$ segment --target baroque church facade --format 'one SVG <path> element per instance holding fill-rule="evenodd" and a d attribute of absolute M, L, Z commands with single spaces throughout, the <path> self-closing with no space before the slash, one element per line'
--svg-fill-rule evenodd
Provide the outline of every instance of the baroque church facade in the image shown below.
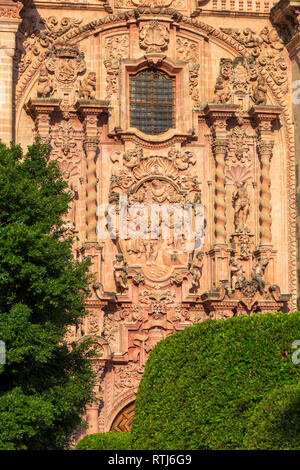
<path fill-rule="evenodd" d="M 50 159 L 56 159 L 74 197 L 65 224 L 66 232 L 74 237 L 73 247 L 75 259 L 91 258 L 94 279 L 86 306 L 88 314 L 80 328 L 68 332 L 70 346 L 91 335 L 97 340 L 98 354 L 93 363 L 97 374 L 96 392 L 100 401 L 87 408 L 88 433 L 130 430 L 134 412 L 134 401 L 148 356 L 157 342 L 178 331 L 207 319 L 225 319 L 235 315 L 296 310 L 299 293 L 297 277 L 297 175 L 300 156 L 298 92 L 300 88 L 299 61 L 300 2 L 289 0 L 162 0 L 0 0 L 0 137 L 6 144 L 13 140 L 26 148 L 38 134 L 50 147 Z M 137 230 L 144 209 L 164 207 L 170 215 L 168 237 L 162 237 L 162 217 L 154 233 L 147 218 L 143 237 L 135 238 L 121 232 L 120 218 L 126 200 L 127 219 Z M 201 234 L 193 244 L 184 236 L 176 238 L 174 208 L 189 206 L 191 218 L 201 215 Z"/>

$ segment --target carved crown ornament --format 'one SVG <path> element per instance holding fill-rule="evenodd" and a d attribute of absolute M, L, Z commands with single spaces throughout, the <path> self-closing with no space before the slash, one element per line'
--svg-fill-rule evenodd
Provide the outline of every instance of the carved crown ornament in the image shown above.
<path fill-rule="evenodd" d="M 218 104 L 234 103 L 240 105 L 241 109 L 245 111 L 249 109 L 252 104 L 261 105 L 267 105 L 267 89 L 265 77 L 259 77 L 258 72 L 258 65 L 255 58 L 244 59 L 243 57 L 237 57 L 234 59 L 221 58 L 220 63 L 220 72 L 216 81 L 214 102 Z"/>
<path fill-rule="evenodd" d="M 140 39 L 140 47 L 148 52 L 161 52 L 167 49 L 169 41 L 169 31 L 168 27 L 156 20 L 145 24 L 140 27 L 139 37 Z"/>

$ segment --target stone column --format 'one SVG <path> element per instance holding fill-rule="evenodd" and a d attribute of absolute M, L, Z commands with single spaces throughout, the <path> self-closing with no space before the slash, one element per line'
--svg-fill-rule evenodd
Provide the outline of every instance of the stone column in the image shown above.
<path fill-rule="evenodd" d="M 96 232 L 97 222 L 97 171 L 96 160 L 99 147 L 99 140 L 98 117 L 102 112 L 107 112 L 108 102 L 93 100 L 81 100 L 76 103 L 76 107 L 83 118 L 84 131 L 85 135 L 84 142 L 84 147 L 86 155 L 86 242 L 90 244 L 97 243 L 97 236 Z"/>
<path fill-rule="evenodd" d="M 297 241 L 297 266 L 298 278 L 297 307 L 300 310 L 300 0 L 280 0 L 271 10 L 271 18 L 274 24 L 278 26 L 278 30 L 282 33 L 281 36 L 286 46 L 291 60 L 292 82 L 292 99 L 293 119 L 295 135 L 295 149 L 296 171 L 296 189 L 297 231 L 296 235 Z"/>
<path fill-rule="evenodd" d="M 266 277 L 272 285 L 275 278 L 275 261 L 276 251 L 273 247 L 272 242 L 272 220 L 271 187 L 270 169 L 272 154 L 274 143 L 272 128 L 273 123 L 281 113 L 281 108 L 277 106 L 255 106 L 250 109 L 249 114 L 253 120 L 257 130 L 257 146 L 261 169 L 260 176 L 259 222 L 260 224 L 259 244 L 255 254 L 256 259 L 261 260 L 265 258 L 270 261 L 266 270 Z"/>
<path fill-rule="evenodd" d="M 212 147 L 215 163 L 215 186 L 214 209 L 214 232 L 215 238 L 213 246 L 209 253 L 211 260 L 211 288 L 213 289 L 220 286 L 220 281 L 229 281 L 229 266 L 230 250 L 227 243 L 226 218 L 226 192 L 225 161 L 228 145 L 228 140 L 227 121 L 235 115 L 238 105 L 228 104 L 209 104 L 204 108 L 204 112 L 212 131 Z"/>
<path fill-rule="evenodd" d="M 30 114 L 33 119 L 35 123 L 35 131 L 37 135 L 41 137 L 42 143 L 49 144 L 50 142 L 51 116 L 54 111 L 59 109 L 59 107 L 61 100 L 52 99 L 46 98 L 36 98 L 34 99 L 30 99 L 28 103 L 25 106 L 25 110 Z"/>
<path fill-rule="evenodd" d="M 274 142 L 266 142 L 263 140 L 261 138 L 258 144 L 258 149 L 260 157 L 261 170 L 260 195 L 260 213 L 259 217 L 260 223 L 260 245 L 271 245 L 272 239 L 271 224 L 272 226 L 271 209 L 271 192 L 270 187 L 271 183 L 270 172 L 270 164 Z"/>
<path fill-rule="evenodd" d="M 260 246 L 271 246 L 272 242 L 272 236 L 271 227 L 272 223 L 271 212 L 271 192 L 270 187 L 271 183 L 270 172 L 270 165 L 274 143 L 272 128 L 273 123 L 281 113 L 281 108 L 277 106 L 255 106 L 250 109 L 249 114 L 252 118 L 257 129 L 257 133 L 258 143 L 257 147 L 260 160 L 261 169 L 260 184 L 260 213 L 259 217 L 260 221 Z"/>
<path fill-rule="evenodd" d="M 1 113 L 0 120 L 0 140 L 6 144 L 9 144 L 13 139 L 14 134 L 13 129 L 13 58 L 15 51 L 15 46 L 16 42 L 15 38 L 18 27 L 22 20 L 19 15 L 22 6 L 22 2 L 15 2 L 11 0 L 2 0 L 0 7 L 0 108 L 6 111 Z"/>
<path fill-rule="evenodd" d="M 215 222 L 215 244 L 226 244 L 227 233 L 226 232 L 226 207 L 225 196 L 226 192 L 225 187 L 225 157 L 227 152 L 228 144 L 228 139 L 220 138 L 216 135 L 213 140 L 212 146 L 216 164 L 215 177 L 215 200 L 214 204 L 215 212 L 214 218 Z M 223 122 L 221 121 L 221 122 L 223 126 Z"/>
<path fill-rule="evenodd" d="M 98 136 L 86 136 L 84 140 L 84 146 L 87 159 L 86 180 L 86 240 L 89 242 L 95 242 L 97 237 L 96 233 L 97 217 L 97 184 L 96 161 L 96 156 L 98 148 L 99 140 Z"/>

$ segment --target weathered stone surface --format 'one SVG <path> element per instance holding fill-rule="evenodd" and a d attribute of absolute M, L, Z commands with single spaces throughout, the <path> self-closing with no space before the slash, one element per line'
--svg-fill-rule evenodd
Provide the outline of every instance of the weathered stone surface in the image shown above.
<path fill-rule="evenodd" d="M 37 133 L 51 146 L 51 158 L 57 159 L 74 197 L 66 222 L 66 230 L 74 235 L 74 255 L 78 260 L 90 256 L 95 279 L 87 305 L 88 315 L 79 331 L 69 331 L 68 338 L 72 344 L 88 335 L 97 336 L 99 347 L 94 363 L 98 378 L 97 392 L 102 402 L 87 409 L 89 432 L 129 429 L 133 414 L 132 404 L 149 354 L 157 342 L 181 329 L 209 318 L 218 319 L 236 315 L 295 309 L 297 297 L 295 167 L 293 112 L 297 122 L 297 109 L 292 103 L 294 64 L 297 53 L 292 42 L 299 26 L 290 24 L 288 39 L 270 23 L 270 2 L 160 0 L 155 2 L 139 0 L 37 0 L 24 6 L 8 0 L 0 8 L 0 82 L 0 103 L 5 109 L 0 118 L 0 137 L 7 142 L 13 137 L 25 147 Z M 157 71 L 174 82 L 174 119 L 166 132 L 147 134 L 131 126 L 129 78 L 144 70 Z M 158 216 L 159 223 L 153 233 L 149 219 L 145 225 L 143 237 L 137 239 L 124 233 L 120 219 L 102 235 L 98 231 L 112 221 L 123 212 L 121 203 L 126 195 L 128 204 L 127 224 L 141 225 L 141 203 L 149 210 L 153 205 L 171 211 L 170 222 Z M 192 245 L 185 236 L 177 237 L 180 228 L 171 209 L 189 204 L 191 216 L 203 215 L 205 223 Z M 282 8 L 273 9 L 280 24 L 287 13 L 286 0 Z M 169 230 L 167 239 L 163 237 L 164 230 Z"/>

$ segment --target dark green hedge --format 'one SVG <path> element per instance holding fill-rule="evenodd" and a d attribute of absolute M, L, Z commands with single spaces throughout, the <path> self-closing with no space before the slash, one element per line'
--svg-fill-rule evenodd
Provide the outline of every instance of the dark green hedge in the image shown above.
<path fill-rule="evenodd" d="M 110 432 L 106 433 L 100 433 L 88 435 L 79 441 L 76 447 L 76 450 L 131 450 L 131 446 L 130 433 L 126 432 L 123 433 L 119 432 Z"/>
<path fill-rule="evenodd" d="M 273 391 L 260 402 L 255 409 L 249 424 L 247 433 L 244 440 L 245 449 L 287 450 L 291 449 L 296 450 L 300 450 L 300 386 L 298 385 L 289 385 L 278 388 Z"/>
<path fill-rule="evenodd" d="M 243 448 L 243 441 L 250 418 L 256 405 L 273 389 L 279 385 L 297 383 L 300 377 L 300 367 L 291 362 L 292 342 L 300 338 L 300 313 L 281 314 L 259 314 L 249 317 L 236 317 L 226 320 L 210 320 L 179 332 L 158 343 L 150 355 L 137 395 L 132 431 L 133 447 L 137 449 L 170 449 L 174 450 L 211 449 L 234 449 Z"/>

